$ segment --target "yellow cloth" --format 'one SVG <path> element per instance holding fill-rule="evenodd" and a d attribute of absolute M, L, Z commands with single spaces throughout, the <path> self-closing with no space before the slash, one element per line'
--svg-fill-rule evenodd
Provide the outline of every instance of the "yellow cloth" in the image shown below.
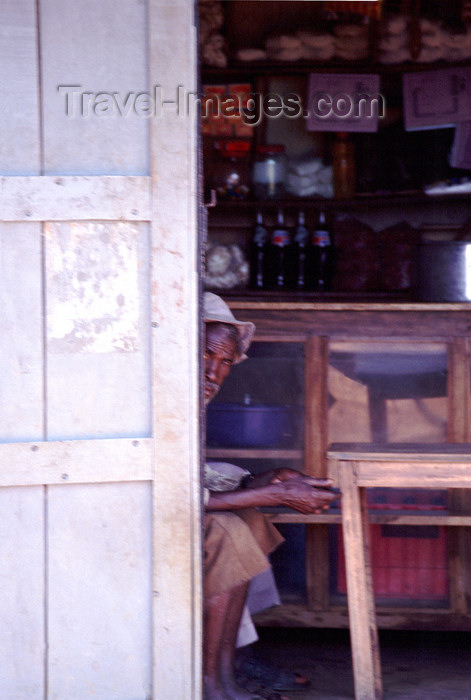
<path fill-rule="evenodd" d="M 258 510 L 250 508 L 231 512 L 207 512 L 204 519 L 204 597 L 209 598 L 249 581 L 255 576 L 270 567 L 267 555 L 273 551 L 284 539 L 274 525 Z"/>

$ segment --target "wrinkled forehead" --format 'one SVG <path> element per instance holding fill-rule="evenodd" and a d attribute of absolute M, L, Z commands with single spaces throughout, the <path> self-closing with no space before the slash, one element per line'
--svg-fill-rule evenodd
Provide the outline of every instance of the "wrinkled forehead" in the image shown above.
<path fill-rule="evenodd" d="M 225 343 L 231 346 L 234 354 L 238 353 L 239 345 L 239 335 L 236 327 L 232 325 L 220 322 L 208 322 L 205 324 L 206 328 L 206 345 L 208 341 Z"/>

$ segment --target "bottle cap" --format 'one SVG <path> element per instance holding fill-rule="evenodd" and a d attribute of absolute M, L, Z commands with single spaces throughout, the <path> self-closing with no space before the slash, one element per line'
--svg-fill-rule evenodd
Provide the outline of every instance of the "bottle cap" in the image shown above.
<path fill-rule="evenodd" d="M 285 146 L 281 144 L 262 144 L 257 147 L 257 152 L 261 154 L 279 153 L 283 153 L 285 150 Z"/>
<path fill-rule="evenodd" d="M 245 157 L 249 153 L 251 145 L 249 141 L 223 140 L 216 142 L 216 147 L 220 152 L 222 156 L 233 157 Z"/>

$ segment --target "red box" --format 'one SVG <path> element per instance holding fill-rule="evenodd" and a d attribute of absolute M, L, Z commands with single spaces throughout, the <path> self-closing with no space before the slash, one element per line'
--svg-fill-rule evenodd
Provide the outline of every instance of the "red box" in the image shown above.
<path fill-rule="evenodd" d="M 397 601 L 401 602 L 414 599 L 433 603 L 446 602 L 448 595 L 448 565 L 446 529 L 442 526 L 418 526 L 369 524 L 371 557 L 374 593 L 377 600 Z M 416 502 L 427 498 L 422 490 L 418 499 L 412 502 L 369 503 L 369 508 L 376 510 L 411 510 L 415 511 L 444 510 L 445 506 L 432 503 Z M 336 539 L 337 551 L 337 570 L 336 593 L 346 594 L 346 577 L 342 530 L 338 526 Z"/>

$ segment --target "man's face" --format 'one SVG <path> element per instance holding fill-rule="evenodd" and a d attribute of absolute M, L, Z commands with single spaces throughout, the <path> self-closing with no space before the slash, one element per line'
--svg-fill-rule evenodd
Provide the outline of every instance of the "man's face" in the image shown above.
<path fill-rule="evenodd" d="M 236 358 L 237 350 L 237 343 L 228 333 L 227 329 L 214 323 L 206 323 L 206 332 L 204 358 L 204 402 L 206 406 L 212 400 L 219 390 L 224 380 L 228 375 L 233 364 Z"/>

